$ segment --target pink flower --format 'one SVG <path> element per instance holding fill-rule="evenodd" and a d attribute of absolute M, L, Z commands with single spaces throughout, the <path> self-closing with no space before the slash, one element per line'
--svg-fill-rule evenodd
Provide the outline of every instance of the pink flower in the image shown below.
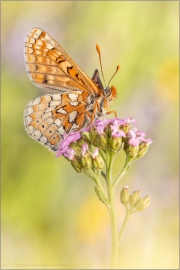
<path fill-rule="evenodd" d="M 73 159 L 75 155 L 75 151 L 73 149 L 69 148 L 66 150 L 67 151 L 62 154 L 70 160 L 74 160 Z"/>
<path fill-rule="evenodd" d="M 108 119 L 99 119 L 97 120 L 93 123 L 87 128 L 83 129 L 83 131 L 89 131 L 93 125 L 93 127 L 95 127 L 99 135 L 103 134 L 104 132 L 105 127 L 110 126 L 112 130 L 112 136 L 117 137 L 125 137 L 125 133 L 122 131 L 120 129 L 121 126 L 126 126 L 131 123 L 133 124 L 137 124 L 137 122 L 132 118 L 128 117 L 123 119 L 118 118 Z"/>
<path fill-rule="evenodd" d="M 96 121 L 95 121 L 94 125 L 96 126 L 97 131 L 99 135 L 102 134 L 103 134 L 104 130 L 104 128 L 108 125 L 111 120 L 112 119 L 101 119 Z"/>
<path fill-rule="evenodd" d="M 58 157 L 62 155 L 68 151 L 69 147 L 69 145 L 73 142 L 77 141 L 81 137 L 80 132 L 72 132 L 74 133 L 69 133 L 69 134 L 64 136 L 64 140 L 61 141 L 59 145 L 58 151 L 57 152 L 56 157 Z"/>
<path fill-rule="evenodd" d="M 146 134 L 145 133 L 141 131 L 136 128 L 133 129 L 136 134 L 137 137 L 145 137 Z"/>
<path fill-rule="evenodd" d="M 110 126 L 112 131 L 112 136 L 115 137 L 126 137 L 125 132 L 119 129 L 121 127 L 119 126 L 120 122 L 119 124 L 120 120 L 119 122 L 116 118 L 111 124 Z"/>
<path fill-rule="evenodd" d="M 137 146 L 142 142 L 144 142 L 148 144 L 148 145 L 152 143 L 152 140 L 150 139 L 145 139 L 144 136 L 145 138 L 145 133 L 136 129 L 135 127 L 133 130 L 129 130 L 128 135 L 127 133 L 128 140 L 129 138 L 128 143 L 133 146 Z"/>
<path fill-rule="evenodd" d="M 153 142 L 150 138 L 148 139 L 143 139 L 142 141 L 148 145 L 148 146 Z"/>
<path fill-rule="evenodd" d="M 96 147 L 93 153 L 92 152 L 92 157 L 93 159 L 98 156 L 99 149 L 97 148 Z"/>
<path fill-rule="evenodd" d="M 88 144 L 86 143 L 84 143 L 82 147 L 82 149 L 81 151 L 83 158 L 85 154 L 88 150 Z"/>
<path fill-rule="evenodd" d="M 127 137 L 129 138 L 128 143 L 133 146 L 138 146 L 140 142 L 139 140 L 140 139 L 136 137 L 136 133 L 132 130 L 129 130 L 128 134 L 127 132 Z"/>
<path fill-rule="evenodd" d="M 137 124 L 136 120 L 131 117 L 127 117 L 123 119 L 122 118 L 124 125 L 127 124 L 135 124 L 136 125 Z"/>

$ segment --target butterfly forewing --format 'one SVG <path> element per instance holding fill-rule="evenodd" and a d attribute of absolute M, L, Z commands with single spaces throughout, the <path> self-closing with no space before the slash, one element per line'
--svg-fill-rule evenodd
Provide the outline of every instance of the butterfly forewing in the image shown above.
<path fill-rule="evenodd" d="M 64 51 L 57 42 L 44 31 L 38 28 L 33 28 L 28 34 L 25 41 L 25 59 L 30 78 L 37 86 L 46 88 L 50 88 L 55 89 L 61 91 L 80 91 L 78 90 L 86 91 L 94 95 L 98 92 L 97 88 L 90 79 Z"/>

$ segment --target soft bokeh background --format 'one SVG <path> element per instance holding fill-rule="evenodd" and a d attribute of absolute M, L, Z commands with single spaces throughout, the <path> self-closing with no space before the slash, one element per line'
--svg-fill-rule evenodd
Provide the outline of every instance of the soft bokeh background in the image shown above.
<path fill-rule="evenodd" d="M 2 8 L 2 119 L 2 250 L 2 269 L 24 269 L 107 268 L 109 263 L 110 241 L 110 232 L 108 212 L 102 203 L 98 200 L 93 188 L 93 183 L 82 175 L 76 173 L 65 159 L 57 158 L 43 147 L 28 137 L 23 127 L 23 109 L 30 100 L 49 91 L 37 88 L 30 82 L 25 66 L 23 53 L 24 39 L 28 31 L 35 26 L 44 29 L 56 40 L 87 74 L 91 77 L 95 68 L 99 68 L 99 62 L 95 44 L 99 44 L 102 51 L 103 65 L 106 81 L 112 76 L 117 64 L 121 64 L 121 70 L 111 82 L 118 88 L 118 97 L 110 108 L 117 111 L 119 118 L 131 116 L 137 120 L 139 129 L 145 131 L 148 137 L 152 138 L 153 143 L 145 157 L 134 164 L 119 186 L 117 194 L 117 203 L 120 227 L 125 213 L 124 208 L 120 203 L 118 194 L 124 185 L 128 185 L 131 192 L 140 189 L 142 196 L 150 194 L 152 202 L 148 209 L 131 217 L 124 234 L 119 267 L 125 269 L 179 269 L 178 261 L 179 251 L 178 243 L 179 239 L 178 194 L 178 92 L 179 56 L 178 52 L 179 26 L 179 3 L 174 1 L 81 2 L 25 1 L 5 1 L 0 3 Z M 122 154 L 115 164 L 114 170 L 116 174 L 122 165 L 124 156 Z"/>

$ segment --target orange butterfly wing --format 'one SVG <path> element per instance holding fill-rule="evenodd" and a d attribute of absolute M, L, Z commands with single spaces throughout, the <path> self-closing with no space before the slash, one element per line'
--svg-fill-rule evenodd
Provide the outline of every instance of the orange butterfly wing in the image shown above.
<path fill-rule="evenodd" d="M 61 91 L 65 92 L 74 91 L 85 91 L 94 95 L 99 92 L 96 86 L 91 80 L 66 53 L 56 41 L 50 36 L 46 32 L 39 28 L 33 28 L 28 34 L 25 41 L 25 59 L 30 78 L 33 83 L 40 87 L 46 88 L 50 88 Z"/>
<path fill-rule="evenodd" d="M 99 88 L 94 83 L 77 65 L 65 52 L 57 43 L 57 42 L 44 31 L 38 28 L 33 28 L 28 34 L 25 41 L 25 59 L 29 75 L 32 82 L 39 87 L 55 89 L 57 92 L 53 94 L 48 94 L 37 98 L 29 102 L 25 108 L 24 117 L 25 129 L 29 136 L 45 146 L 52 151 L 57 151 L 60 142 L 64 134 L 78 130 L 90 123 L 93 117 L 91 118 L 89 111 L 93 110 Z"/>
<path fill-rule="evenodd" d="M 91 119 L 89 117 L 86 113 L 86 104 L 83 100 L 82 94 L 76 93 L 61 93 L 48 94 L 44 96 L 38 97 L 28 103 L 25 109 L 24 116 L 24 122 L 26 131 L 30 137 L 34 139 L 38 142 L 42 144 L 52 151 L 57 151 L 59 143 L 63 137 L 64 133 L 67 133 L 79 130 L 81 127 L 89 124 Z"/>

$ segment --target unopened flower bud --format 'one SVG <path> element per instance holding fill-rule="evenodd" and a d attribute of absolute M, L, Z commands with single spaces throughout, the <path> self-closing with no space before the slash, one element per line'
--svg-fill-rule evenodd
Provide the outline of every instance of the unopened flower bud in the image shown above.
<path fill-rule="evenodd" d="M 129 202 L 129 191 L 128 186 L 126 186 L 121 190 L 120 195 L 120 199 L 122 204 L 127 205 Z"/>
<path fill-rule="evenodd" d="M 75 170 L 79 173 L 82 171 L 82 167 L 78 159 L 77 158 L 76 156 L 71 162 L 72 165 Z"/>
<path fill-rule="evenodd" d="M 101 170 L 103 168 L 104 164 L 103 159 L 102 160 L 101 156 L 98 156 L 94 158 L 93 161 L 93 166 L 97 169 Z"/>
<path fill-rule="evenodd" d="M 81 159 L 81 164 L 83 168 L 88 169 L 92 167 L 92 161 L 91 156 L 87 153 L 79 159 Z"/>
<path fill-rule="evenodd" d="M 70 149 L 71 147 L 74 151 L 78 151 L 80 149 L 77 143 L 76 142 L 72 142 L 70 145 Z"/>
<path fill-rule="evenodd" d="M 137 206 L 137 210 L 140 211 L 142 211 L 146 209 L 146 207 L 147 209 L 150 204 L 150 196 L 147 196 L 143 198 L 138 202 Z"/>
<path fill-rule="evenodd" d="M 153 140 L 149 139 L 147 140 L 145 141 L 147 142 L 141 142 L 139 145 L 139 149 L 138 153 L 137 158 L 139 158 L 143 157 L 146 153 L 149 147 L 149 143 L 150 144 L 153 142 L 151 141 Z"/>
<path fill-rule="evenodd" d="M 84 139 L 80 138 L 77 142 L 77 145 L 81 148 L 85 143 Z"/>
<path fill-rule="evenodd" d="M 134 191 L 131 195 L 129 201 L 130 199 L 130 202 L 131 208 L 135 207 L 140 200 L 140 190 L 136 191 Z"/>
<path fill-rule="evenodd" d="M 126 125 L 122 125 L 121 124 L 120 129 L 126 133 L 128 133 L 129 129 L 130 131 L 129 124 L 124 124 Z"/>
<path fill-rule="evenodd" d="M 125 143 L 124 146 L 124 150 L 126 154 L 129 159 L 135 159 L 137 157 L 139 149 L 139 145 L 136 146 L 128 144 L 129 143 Z"/>
<path fill-rule="evenodd" d="M 122 137 L 115 137 L 111 136 L 109 140 L 110 149 L 113 153 L 117 153 L 120 149 L 122 145 Z"/>
<path fill-rule="evenodd" d="M 90 140 L 92 141 L 96 140 L 96 138 L 98 134 L 98 133 L 95 127 L 91 127 L 90 131 L 89 132 Z"/>
<path fill-rule="evenodd" d="M 100 134 L 99 137 L 100 143 L 100 147 L 105 148 L 106 148 L 108 141 L 108 136 L 104 133 L 105 134 Z"/>
<path fill-rule="evenodd" d="M 95 148 L 94 152 L 91 154 L 92 158 L 93 165 L 95 169 L 97 169 L 101 170 L 104 164 L 102 157 L 99 155 L 99 149 L 97 148 Z"/>
<path fill-rule="evenodd" d="M 83 133 L 82 132 L 81 137 L 90 147 L 91 142 L 87 136 L 85 136 L 87 135 Z"/>
<path fill-rule="evenodd" d="M 104 129 L 104 133 L 105 133 L 109 136 L 111 136 L 112 131 L 110 126 L 108 124 Z"/>

